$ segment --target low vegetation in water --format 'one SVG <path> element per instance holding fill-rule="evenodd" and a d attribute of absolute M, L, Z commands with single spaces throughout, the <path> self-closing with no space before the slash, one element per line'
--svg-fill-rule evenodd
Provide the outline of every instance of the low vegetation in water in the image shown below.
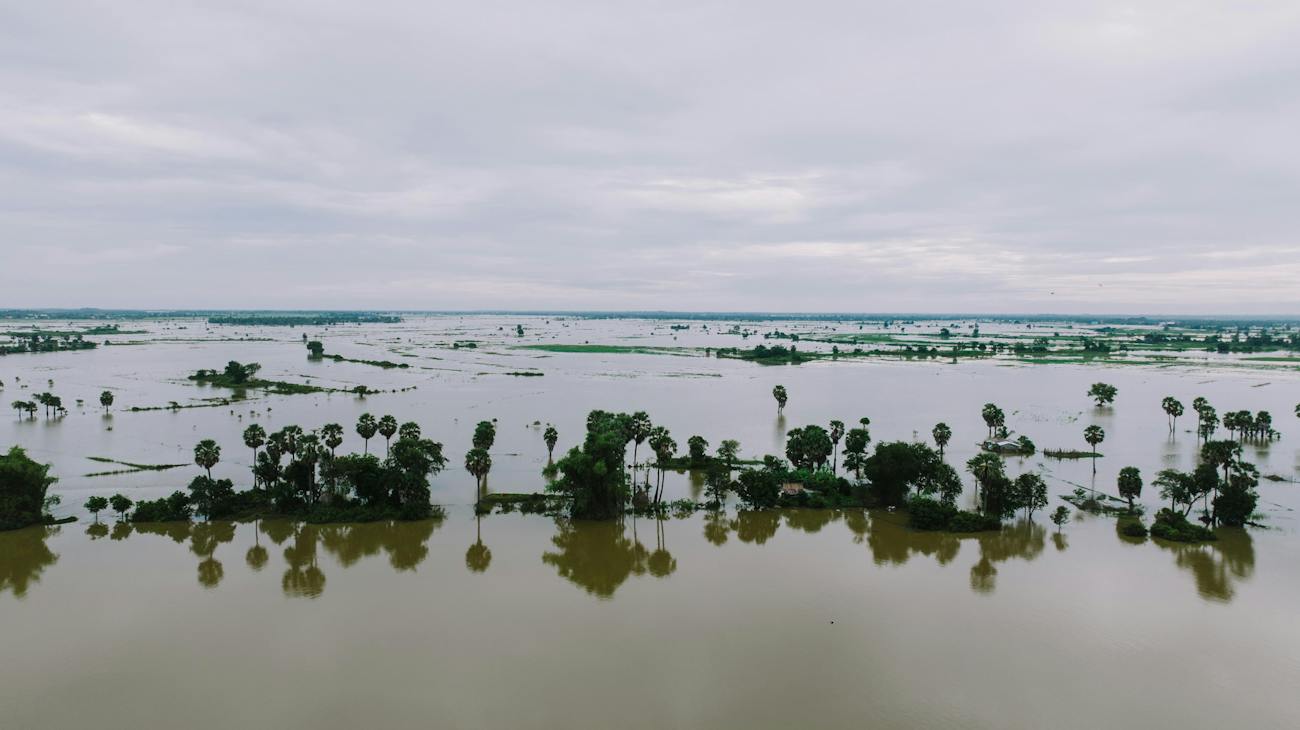
<path fill-rule="evenodd" d="M 230 314 L 209 316 L 208 324 L 223 325 L 264 326 L 322 326 L 344 324 L 386 323 L 397 323 L 402 321 L 399 316 L 360 312 L 331 312 L 325 313 L 304 312 L 300 313 Z"/>
<path fill-rule="evenodd" d="M 232 360 L 222 371 L 201 369 L 187 378 L 197 383 L 235 389 L 256 389 L 279 395 L 305 394 L 331 392 L 348 392 L 342 389 L 329 388 L 307 384 L 268 380 L 257 378 L 256 374 L 260 369 L 260 365 L 256 363 L 243 364 Z"/>

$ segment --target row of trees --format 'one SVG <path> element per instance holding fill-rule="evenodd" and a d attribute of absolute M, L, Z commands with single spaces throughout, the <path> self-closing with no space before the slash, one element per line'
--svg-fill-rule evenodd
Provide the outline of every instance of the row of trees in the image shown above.
<path fill-rule="evenodd" d="M 1253 414 L 1246 410 L 1233 411 L 1224 414 L 1221 421 L 1215 408 L 1203 397 L 1197 397 L 1191 405 L 1197 416 L 1197 436 L 1203 440 L 1208 440 L 1221 424 L 1239 440 L 1270 440 L 1278 436 L 1273 427 L 1273 419 L 1270 412 L 1261 410 Z M 1177 419 L 1185 413 L 1184 405 L 1177 399 L 1168 395 L 1161 402 L 1162 410 L 1166 413 L 1170 431 L 1175 429 Z M 1300 418 L 1300 405 L 1296 405 L 1296 415 Z"/>

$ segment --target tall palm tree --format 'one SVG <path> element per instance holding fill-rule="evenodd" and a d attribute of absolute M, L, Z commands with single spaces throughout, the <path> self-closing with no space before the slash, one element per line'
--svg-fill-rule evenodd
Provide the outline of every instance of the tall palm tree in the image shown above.
<path fill-rule="evenodd" d="M 403 423 L 398 429 L 398 437 L 400 441 L 418 441 L 422 435 L 420 425 L 412 421 Z"/>
<path fill-rule="evenodd" d="M 219 463 L 221 450 L 219 445 L 212 439 L 204 439 L 197 444 L 194 449 L 194 457 L 195 463 L 206 470 L 208 479 L 211 480 L 211 469 Z"/>
<path fill-rule="evenodd" d="M 392 415 L 384 415 L 379 419 L 377 427 L 378 432 L 385 438 L 386 444 L 386 456 L 389 452 L 391 439 L 398 431 L 398 422 Z"/>
<path fill-rule="evenodd" d="M 331 462 L 334 458 L 336 449 L 342 443 L 343 439 L 344 429 L 340 424 L 334 423 L 328 423 L 321 427 L 320 431 L 322 440 L 326 447 L 329 449 Z"/>
<path fill-rule="evenodd" d="M 99 401 L 105 410 L 106 413 L 114 401 L 114 396 L 110 391 L 106 390 L 101 392 L 99 397 Z"/>
<path fill-rule="evenodd" d="M 358 420 L 355 429 L 357 434 L 363 438 L 364 446 L 364 453 L 368 454 L 368 442 L 376 433 L 378 429 L 378 423 L 371 413 L 363 413 Z"/>
<path fill-rule="evenodd" d="M 950 441 L 952 434 L 951 428 L 946 423 L 940 422 L 933 427 L 932 432 L 932 436 L 939 450 L 939 456 L 942 461 L 946 446 Z"/>
<path fill-rule="evenodd" d="M 486 476 L 490 471 L 492 464 L 489 452 L 485 449 L 475 447 L 469 450 L 465 457 L 465 467 L 476 479 L 476 503 L 480 502 Z"/>
<path fill-rule="evenodd" d="M 1169 429 L 1172 433 L 1175 429 L 1176 419 L 1184 413 L 1184 407 L 1182 403 L 1172 396 L 1168 396 L 1162 399 L 1162 408 L 1167 415 L 1169 424 Z"/>
<path fill-rule="evenodd" d="M 255 487 L 258 482 L 256 472 L 257 457 L 258 449 L 266 443 L 266 433 L 263 427 L 258 424 L 252 424 L 245 429 L 243 433 L 243 440 L 246 446 L 253 450 L 254 482 Z"/>
<path fill-rule="evenodd" d="M 544 432 L 543 437 L 548 450 L 548 460 L 553 460 L 553 451 L 558 440 L 558 430 L 552 425 L 548 424 Z"/>
<path fill-rule="evenodd" d="M 629 426 L 629 433 L 634 445 L 634 451 L 632 463 L 633 477 L 633 482 L 635 485 L 635 477 L 637 465 L 636 457 L 639 445 L 645 441 L 649 436 L 653 428 L 653 425 L 647 413 L 643 411 L 638 411 L 632 414 L 631 420 Z"/>
<path fill-rule="evenodd" d="M 838 444 L 845 433 L 845 425 L 842 421 L 836 420 L 831 420 L 829 424 L 829 435 L 831 439 L 833 447 L 832 460 L 832 472 L 834 475 L 837 471 L 837 464 Z"/>
<path fill-rule="evenodd" d="M 1105 437 L 1105 432 L 1100 426 L 1094 425 L 1090 425 L 1084 429 L 1084 439 L 1090 446 L 1092 450 L 1092 455 L 1093 471 L 1096 471 L 1095 460 L 1097 455 L 1096 448 L 1098 444 L 1104 441 Z"/>

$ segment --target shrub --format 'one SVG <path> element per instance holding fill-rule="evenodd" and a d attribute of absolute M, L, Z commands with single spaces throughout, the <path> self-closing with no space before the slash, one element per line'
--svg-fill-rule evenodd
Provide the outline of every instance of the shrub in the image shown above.
<path fill-rule="evenodd" d="M 175 491 L 169 497 L 152 500 L 143 500 L 137 503 L 131 518 L 131 522 L 158 522 L 189 521 L 191 516 L 190 499 L 188 495 L 180 491 Z"/>
<path fill-rule="evenodd" d="M 47 489 L 57 480 L 47 475 L 51 466 L 32 461 L 20 447 L 14 446 L 5 454 L 0 456 L 0 530 L 16 529 L 45 522 L 43 513 Z"/>
<path fill-rule="evenodd" d="M 925 497 L 913 497 L 908 501 L 909 524 L 912 528 L 920 530 L 945 530 L 958 510 L 955 507 L 943 504 L 936 500 Z"/>
<path fill-rule="evenodd" d="M 1181 514 L 1167 508 L 1159 510 L 1150 529 L 1150 534 L 1155 537 L 1167 540 L 1183 542 L 1192 542 L 1210 540 L 1216 540 L 1217 536 L 1210 530 L 1202 526 L 1191 523 Z"/>

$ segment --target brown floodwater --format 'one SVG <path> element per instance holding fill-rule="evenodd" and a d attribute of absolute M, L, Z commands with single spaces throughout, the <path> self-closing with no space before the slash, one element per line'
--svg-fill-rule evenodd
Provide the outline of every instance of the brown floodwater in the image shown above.
<path fill-rule="evenodd" d="M 1112 519 L 1088 518 L 1058 531 L 1038 520 L 979 537 L 910 532 L 895 514 L 859 511 L 736 512 L 592 524 L 525 515 L 474 516 L 456 507 L 443 521 L 315 527 L 280 521 L 148 526 L 77 524 L 0 534 L 0 700 L 7 727 L 151 727 L 182 716 L 186 727 L 789 727 L 1188 728 L 1246 722 L 1251 727 L 1294 728 L 1300 715 L 1299 556 L 1285 535 L 1231 531 L 1209 547 L 1134 542 L 1117 535 Z"/>
<path fill-rule="evenodd" d="M 89 351 L 0 358 L 3 403 L 49 389 L 70 405 L 64 418 L 0 419 L 0 449 L 16 443 L 55 468 L 58 515 L 79 517 L 76 523 L 0 535 L 0 727 L 305 727 L 815 727 L 956 728 L 1300 726 L 1300 536 L 1297 532 L 1300 376 L 1294 365 L 1176 352 L 1165 365 L 1033 365 L 1004 361 L 855 360 L 774 367 L 703 357 L 692 349 L 617 353 L 557 353 L 519 348 L 520 344 L 581 343 L 670 348 L 752 346 L 722 329 L 670 330 L 667 322 L 504 316 L 432 316 L 391 324 L 308 331 L 347 358 L 406 361 L 405 369 L 305 359 L 301 328 L 209 328 L 193 319 L 122 324 L 147 334 L 109 336 L 120 344 Z M 473 478 L 459 466 L 477 420 L 498 419 L 489 489 L 519 493 L 543 488 L 544 424 L 558 426 L 561 452 L 577 441 L 589 409 L 646 410 L 683 445 L 690 434 L 739 439 L 744 457 L 779 452 L 790 427 L 870 416 L 874 440 L 925 439 L 937 420 L 954 428 L 947 460 L 962 465 L 985 433 L 979 407 L 990 400 L 1004 407 L 1009 427 L 1045 448 L 1084 448 L 1082 429 L 1095 422 L 1108 433 L 1097 462 L 1009 457 L 1008 472 L 1039 471 L 1048 482 L 1053 502 L 1080 486 L 1111 492 L 1121 466 L 1139 466 L 1148 483 L 1140 501 L 1151 513 L 1160 503 L 1149 482 L 1159 469 L 1195 465 L 1197 442 L 1188 416 L 1171 433 L 1158 402 L 1165 396 L 1206 397 L 1220 410 L 1271 410 L 1281 438 L 1244 447 L 1261 472 L 1259 528 L 1219 531 L 1220 541 L 1199 547 L 1125 538 L 1110 518 L 1079 513 L 1059 533 L 1041 513 L 995 534 L 960 536 L 908 531 L 897 514 L 857 511 L 726 512 L 659 520 L 585 523 L 514 514 L 473 517 Z M 433 479 L 433 495 L 449 514 L 438 522 L 312 526 L 279 521 L 174 525 L 95 524 L 81 506 L 90 495 L 160 496 L 189 482 L 194 442 L 214 437 L 224 448 L 214 475 L 247 486 L 250 455 L 239 436 L 249 423 L 314 428 L 334 420 L 348 428 L 343 451 L 362 448 L 350 425 L 364 411 L 421 422 L 426 434 L 444 443 L 451 465 Z M 184 376 L 232 360 L 262 362 L 262 377 L 343 388 L 361 384 L 395 393 L 249 396 L 230 406 L 132 412 L 130 406 L 200 405 L 231 392 L 194 386 Z M 669 474 L 667 497 L 698 497 L 703 484 L 688 474 Z M 1121 391 L 1114 407 L 1096 409 L 1083 394 L 1097 380 Z M 177 469 L 113 474 L 126 468 L 91 456 L 141 464 L 185 464 Z M 770 392 L 777 382 L 788 387 L 791 402 L 779 416 Z M 104 388 L 117 395 L 109 414 L 96 407 Z M 832 324 L 756 324 L 760 331 Z"/>

